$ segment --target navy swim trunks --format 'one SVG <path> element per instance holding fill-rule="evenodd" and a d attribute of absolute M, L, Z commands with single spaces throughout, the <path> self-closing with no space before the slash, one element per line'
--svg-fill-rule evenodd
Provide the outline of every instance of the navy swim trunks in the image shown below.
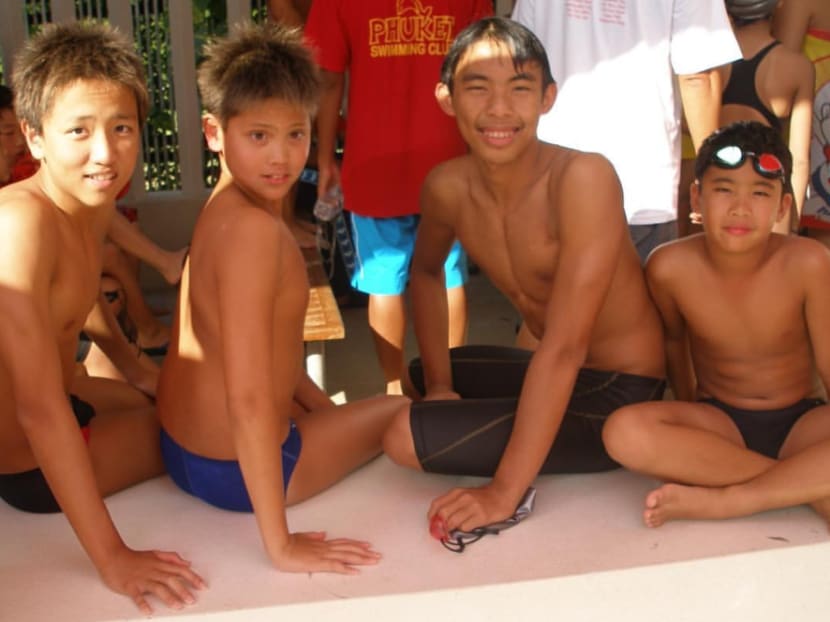
<path fill-rule="evenodd" d="M 227 510 L 252 513 L 253 509 L 238 461 L 234 460 L 220 460 L 208 458 L 192 453 L 183 448 L 162 429 L 161 434 L 161 449 L 163 460 L 170 476 L 180 488 L 210 504 Z M 291 420 L 289 433 L 282 446 L 283 482 L 286 490 L 300 454 L 302 444 L 300 435 L 295 423 Z"/>

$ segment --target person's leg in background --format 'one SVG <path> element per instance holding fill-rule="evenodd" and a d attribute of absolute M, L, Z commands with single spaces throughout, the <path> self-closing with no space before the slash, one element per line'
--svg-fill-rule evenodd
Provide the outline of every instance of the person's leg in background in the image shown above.
<path fill-rule="evenodd" d="M 404 362 L 403 350 L 406 328 L 406 309 L 404 295 L 413 248 L 417 219 L 416 215 L 391 218 L 377 218 L 365 217 L 352 213 L 352 230 L 356 259 L 355 271 L 352 277 L 352 287 L 369 295 L 368 321 L 385 384 L 387 394 L 402 394 L 401 379 Z"/>

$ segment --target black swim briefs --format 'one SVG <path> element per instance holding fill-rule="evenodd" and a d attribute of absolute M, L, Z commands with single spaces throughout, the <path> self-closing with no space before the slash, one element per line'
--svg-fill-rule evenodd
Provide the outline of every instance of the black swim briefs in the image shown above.
<path fill-rule="evenodd" d="M 698 401 L 714 406 L 729 416 L 739 429 L 747 448 L 777 460 L 781 448 L 795 423 L 807 412 L 826 403 L 823 399 L 811 398 L 804 399 L 788 407 L 771 410 L 755 410 L 739 409 L 714 398 L 705 398 Z"/>
<path fill-rule="evenodd" d="M 10 505 L 24 511 L 36 513 L 56 513 L 61 511 L 39 467 L 25 472 L 6 474 L 0 474 L 0 497 Z M 88 424 L 95 415 L 95 411 L 91 405 L 72 395 L 70 397 L 72 409 L 81 430 L 87 429 Z"/>

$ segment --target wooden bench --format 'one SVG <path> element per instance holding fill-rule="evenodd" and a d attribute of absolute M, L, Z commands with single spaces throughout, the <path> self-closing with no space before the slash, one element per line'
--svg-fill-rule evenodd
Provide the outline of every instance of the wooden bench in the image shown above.
<path fill-rule="evenodd" d="M 305 358 L 306 370 L 312 380 L 325 390 L 325 341 L 345 338 L 345 331 L 341 314 L 332 290 L 318 248 L 302 248 L 307 269 L 309 284 L 309 300 L 304 323 Z"/>

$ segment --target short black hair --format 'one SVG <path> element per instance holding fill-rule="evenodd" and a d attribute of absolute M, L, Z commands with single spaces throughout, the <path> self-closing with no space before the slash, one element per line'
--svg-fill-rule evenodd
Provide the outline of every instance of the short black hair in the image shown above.
<path fill-rule="evenodd" d="M 454 75 L 461 58 L 471 46 L 482 40 L 486 40 L 503 45 L 510 51 L 514 66 L 517 70 L 528 63 L 538 64 L 542 71 L 542 90 L 555 83 L 544 46 L 538 38 L 531 31 L 521 24 L 508 18 L 496 17 L 487 17 L 479 20 L 469 25 L 457 35 L 442 63 L 440 80 L 452 93 Z"/>
<path fill-rule="evenodd" d="M 9 109 L 13 110 L 14 106 L 14 99 L 12 90 L 8 86 L 0 84 L 0 110 Z"/>
<path fill-rule="evenodd" d="M 696 157 L 695 164 L 695 179 L 700 181 L 706 170 L 713 164 L 712 159 L 715 152 L 725 146 L 734 145 L 746 151 L 750 151 L 758 154 L 767 153 L 775 155 L 781 162 L 784 168 L 784 174 L 783 183 L 785 192 L 793 193 L 791 184 L 792 162 L 792 156 L 779 131 L 756 121 L 738 121 L 717 130 L 705 139 Z"/>

